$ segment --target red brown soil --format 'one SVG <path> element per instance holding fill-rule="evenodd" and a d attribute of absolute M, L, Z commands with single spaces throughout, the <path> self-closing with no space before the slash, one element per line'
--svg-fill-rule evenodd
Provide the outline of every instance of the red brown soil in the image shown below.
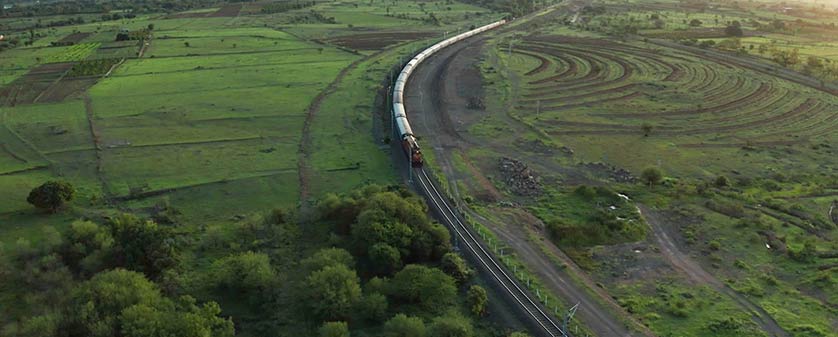
<path fill-rule="evenodd" d="M 82 32 L 75 32 L 77 33 L 72 33 L 64 37 L 60 40 L 57 42 L 60 44 L 67 44 L 71 43 L 73 44 L 81 42 L 84 39 L 91 35 L 92 35 L 92 33 Z"/>
<path fill-rule="evenodd" d="M 209 17 L 234 17 L 238 16 L 242 8 L 242 4 L 229 4 L 231 5 L 226 5 L 215 12 L 207 16 Z"/>
<path fill-rule="evenodd" d="M 9 84 L 0 91 L 0 105 L 12 106 L 20 104 L 29 104 L 33 103 L 47 90 L 51 87 L 72 67 L 74 63 L 55 63 L 51 64 L 41 65 L 31 69 L 28 73 Z"/>
<path fill-rule="evenodd" d="M 191 18 L 219 17 L 234 17 L 238 16 L 242 8 L 242 4 L 231 4 L 223 6 L 214 12 L 186 13 L 180 13 L 167 16 L 168 19 Z"/>
<path fill-rule="evenodd" d="M 46 90 L 43 93 L 38 100 L 39 103 L 49 103 L 60 102 L 70 97 L 76 96 L 83 93 L 97 82 L 98 78 L 73 78 L 72 79 L 64 78 Z"/>
<path fill-rule="evenodd" d="M 423 39 L 436 35 L 434 32 L 374 32 L 370 33 L 365 33 L 341 36 L 328 39 L 326 42 L 355 50 L 380 50 L 392 45 L 408 41 Z"/>

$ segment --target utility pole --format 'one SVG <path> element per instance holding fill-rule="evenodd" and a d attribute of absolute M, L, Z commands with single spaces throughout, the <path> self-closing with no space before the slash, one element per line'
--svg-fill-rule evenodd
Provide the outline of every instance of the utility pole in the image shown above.
<path fill-rule="evenodd" d="M 562 332 L 563 336 L 567 337 L 568 325 L 570 321 L 575 314 L 580 304 L 578 301 L 577 304 L 576 304 L 569 309 L 563 321 L 562 328 Z"/>

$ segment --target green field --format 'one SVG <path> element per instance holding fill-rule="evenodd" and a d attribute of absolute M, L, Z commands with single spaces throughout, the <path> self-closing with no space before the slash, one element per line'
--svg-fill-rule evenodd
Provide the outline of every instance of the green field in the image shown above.
<path fill-rule="evenodd" d="M 487 88 L 485 113 L 452 117 L 468 119 L 464 155 L 451 157 L 456 178 L 447 180 L 477 208 L 492 208 L 498 197 L 487 197 L 487 186 L 475 182 L 482 174 L 501 194 L 500 199 L 519 205 L 544 223 L 546 234 L 613 295 L 624 309 L 659 335 L 693 336 L 713 333 L 734 336 L 764 336 L 761 323 L 744 314 L 739 302 L 744 299 L 765 311 L 782 329 L 795 336 L 831 336 L 836 324 L 834 259 L 830 258 L 838 232 L 828 210 L 835 206 L 838 96 L 816 79 L 806 83 L 779 78 L 768 63 L 747 66 L 729 61 L 733 56 L 704 53 L 663 40 L 686 34 L 718 34 L 733 20 L 748 22 L 752 19 L 771 21 L 752 13 L 724 9 L 702 12 L 680 9 L 676 5 L 617 2 L 583 14 L 577 24 L 570 23 L 571 16 L 547 18 L 522 33 L 499 35 L 487 44 L 480 66 Z M 684 253 L 720 282 L 718 287 L 705 286 L 665 261 L 652 227 L 662 227 Z M 803 55 L 829 58 L 830 38 L 815 41 L 802 32 L 796 38 L 786 31 L 740 39 L 748 54 L 760 55 L 748 45 L 784 38 Z M 541 183 L 536 197 L 516 195 L 497 163 L 507 155 L 528 164 Z M 650 214 L 640 219 L 616 197 L 605 197 L 609 192 L 580 192 L 579 186 L 603 186 L 630 196 L 635 204 L 650 206 Z M 641 173 L 651 166 L 665 173 L 659 187 L 646 185 Z M 701 19 L 706 30 L 688 27 L 684 20 Z M 664 29 L 654 29 L 653 14 L 665 21 Z M 633 25 L 641 36 L 624 34 Z M 480 171 L 462 164 L 465 157 Z M 804 72 L 801 65 L 790 68 Z"/>
<path fill-rule="evenodd" d="M 329 219 L 317 202 L 328 195 L 355 192 L 346 198 L 369 198 L 379 186 L 359 192 L 362 186 L 395 184 L 399 181 L 391 162 L 388 127 L 381 125 L 386 115 L 380 83 L 400 60 L 449 32 L 497 19 L 504 14 L 458 2 L 439 3 L 342 1 L 316 3 L 301 9 L 266 15 L 259 9 L 267 3 L 221 4 L 174 13 L 138 13 L 129 19 L 101 20 L 98 15 L 81 15 L 83 23 L 65 24 L 59 20 L 79 19 L 75 16 L 0 19 L 0 25 L 13 31 L 9 36 L 23 41 L 17 46 L 0 51 L 0 255 L 0 336 L 27 330 L 46 337 L 49 326 L 32 327 L 35 321 L 55 318 L 40 299 L 48 293 L 27 290 L 33 283 L 7 277 L 29 245 L 59 254 L 74 275 L 60 284 L 52 284 L 56 308 L 73 296 L 69 290 L 91 282 L 90 275 L 79 271 L 58 242 L 72 241 L 68 234 L 79 229 L 77 219 L 89 219 L 110 230 L 118 220 L 141 226 L 142 222 L 121 218 L 118 213 L 129 213 L 158 222 L 166 238 L 153 241 L 176 247 L 178 264 L 169 271 L 179 280 L 165 281 L 142 269 L 156 288 L 176 284 L 178 295 L 165 290 L 167 298 L 188 294 L 203 304 L 212 301 L 222 304 L 221 317 L 231 317 L 238 336 L 314 335 L 322 322 L 310 316 L 306 305 L 285 287 L 300 288 L 308 275 L 288 272 L 300 268 L 300 260 L 322 249 L 337 246 L 352 250 L 359 262 L 357 282 L 376 284 L 373 275 L 392 276 L 403 264 L 384 274 L 374 270 L 364 253 L 356 253 L 357 240 L 334 232 L 333 222 L 356 219 Z M 354 313 L 353 332 L 378 334 L 384 321 L 399 311 L 408 313 L 431 327 L 438 316 L 450 316 L 485 335 L 491 328 L 470 313 L 465 301 L 465 287 L 446 286 L 454 280 L 444 275 L 447 297 L 432 309 L 401 302 L 398 292 L 364 286 L 364 295 L 385 303 L 373 323 L 366 314 Z M 212 282 L 225 261 L 253 258 L 262 259 L 247 272 L 257 271 L 261 263 L 275 277 L 264 282 L 284 284 L 245 299 Z M 75 188 L 75 200 L 54 213 L 36 209 L 26 199 L 32 189 L 49 180 L 69 181 Z M 437 249 L 447 250 L 448 240 L 435 224 L 432 229 L 413 228 L 418 239 L 439 241 Z M 430 267 L 440 276 L 438 255 L 404 259 Z M 117 34 L 125 30 L 141 40 L 116 41 Z M 103 262 L 102 266 L 138 270 L 130 264 Z M 284 220 L 276 217 L 269 210 L 282 210 L 288 214 Z M 413 225 L 433 226 L 416 218 L 410 220 Z M 53 27 L 27 30 L 37 24 L 49 24 Z M 112 9 L 107 15 L 127 13 Z M 422 232 L 433 230 L 433 240 Z M 373 45 L 355 42 L 373 39 Z M 395 306 L 386 308 L 388 296 Z M 357 266 L 348 264 L 353 276 Z"/>

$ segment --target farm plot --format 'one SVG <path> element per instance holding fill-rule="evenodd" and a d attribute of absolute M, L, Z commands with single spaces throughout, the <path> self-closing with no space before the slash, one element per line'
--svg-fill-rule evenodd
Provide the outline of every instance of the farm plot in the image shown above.
<path fill-rule="evenodd" d="M 30 104 L 37 101 L 42 95 L 46 91 L 56 83 L 74 65 L 71 63 L 54 63 L 38 66 L 33 68 L 23 76 L 17 79 L 0 90 L 0 105 L 11 106 L 19 104 Z"/>
<path fill-rule="evenodd" d="M 366 33 L 336 36 L 325 41 L 348 48 L 358 50 L 379 50 L 391 45 L 407 41 L 419 40 L 437 35 L 435 32 L 401 32 L 396 31 L 392 32 L 382 32 Z"/>
<path fill-rule="evenodd" d="M 99 43 L 83 43 L 77 44 L 68 47 L 62 52 L 51 56 L 45 59 L 45 63 L 71 62 L 84 60 L 99 48 L 101 44 Z"/>
<path fill-rule="evenodd" d="M 838 121 L 838 97 L 810 88 L 738 68 L 721 60 L 709 60 L 677 51 L 656 49 L 640 44 L 627 44 L 602 39 L 561 36 L 535 36 L 526 38 L 516 49 L 514 56 L 497 53 L 507 59 L 521 77 L 520 94 L 515 101 L 513 113 L 526 123 L 575 147 L 589 148 L 592 143 L 598 144 L 595 153 L 615 159 L 628 166 L 638 165 L 636 158 L 625 158 L 616 147 L 606 148 L 604 144 L 624 144 L 630 139 L 644 139 L 644 124 L 651 138 L 660 141 L 655 147 L 676 159 L 684 159 L 683 149 L 711 148 L 715 149 L 804 144 L 834 143 Z M 645 141 L 635 146 L 650 146 L 651 141 Z"/>
<path fill-rule="evenodd" d="M 226 220 L 215 215 L 246 212 L 270 206 L 289 205 L 297 200 L 297 151 L 308 103 L 356 56 L 333 49 L 320 51 L 312 45 L 301 41 L 287 41 L 301 47 L 291 51 L 245 52 L 235 54 L 128 60 L 125 65 L 90 91 L 91 109 L 100 138 L 103 180 L 107 186 L 105 194 L 138 208 L 165 197 L 189 217 L 211 221 Z M 226 204 L 219 195 L 229 195 L 238 203 Z M 214 211 L 207 212 L 206 204 L 215 204 Z M 254 191 L 249 187 L 262 186 Z"/>

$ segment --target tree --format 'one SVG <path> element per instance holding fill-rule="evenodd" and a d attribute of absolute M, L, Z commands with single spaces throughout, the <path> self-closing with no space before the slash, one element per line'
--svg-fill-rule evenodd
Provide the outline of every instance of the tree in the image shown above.
<path fill-rule="evenodd" d="M 689 23 L 690 26 L 693 27 L 698 27 L 702 25 L 703 23 L 703 22 L 697 19 L 692 19 Z"/>
<path fill-rule="evenodd" d="M 432 337 L 470 337 L 474 336 L 473 328 L 469 320 L 457 314 L 450 314 L 438 317 L 434 319 L 430 327 L 429 336 Z"/>
<path fill-rule="evenodd" d="M 513 332 L 507 337 L 531 337 L 530 335 L 524 332 Z"/>
<path fill-rule="evenodd" d="M 348 317 L 353 306 L 361 295 L 361 290 L 358 277 L 354 271 L 343 265 L 332 265 L 323 268 L 310 274 L 306 280 L 305 296 L 308 304 L 312 312 L 317 316 L 323 319 L 342 319 Z"/>
<path fill-rule="evenodd" d="M 733 36 L 738 37 L 743 36 L 744 33 L 740 25 L 732 24 L 728 25 L 725 29 L 725 34 L 728 36 Z M 737 24 L 739 22 L 733 21 Z"/>
<path fill-rule="evenodd" d="M 381 275 L 389 275 L 402 268 L 402 262 L 400 252 L 391 246 L 385 243 L 378 243 L 369 248 L 368 256 L 372 265 L 372 270 Z"/>
<path fill-rule="evenodd" d="M 234 327 L 231 320 L 218 317 L 222 309 L 214 302 L 210 302 L 201 306 L 196 305 L 195 299 L 189 296 L 183 296 L 175 302 L 165 298 L 160 306 L 155 307 L 143 305 L 136 305 L 123 310 L 120 318 L 122 335 L 134 337 L 186 336 L 234 337 Z"/>
<path fill-rule="evenodd" d="M 641 130 L 642 130 L 644 137 L 648 137 L 652 131 L 653 130 L 653 126 L 651 124 L 647 123 L 643 123 L 641 126 Z"/>
<path fill-rule="evenodd" d="M 159 226 L 152 221 L 143 220 L 133 215 L 123 214 L 110 222 L 111 232 L 115 242 L 113 253 L 115 265 L 131 270 L 142 272 L 152 279 L 157 279 L 164 270 L 174 267 L 179 263 L 179 255 L 175 248 L 174 236 L 170 229 Z"/>
<path fill-rule="evenodd" d="M 469 289 L 467 293 L 467 299 L 472 313 L 477 316 L 482 316 L 486 312 L 488 301 L 488 295 L 486 290 L 482 287 L 478 285 L 472 285 Z"/>
<path fill-rule="evenodd" d="M 66 203 L 73 200 L 75 193 L 75 189 L 72 184 L 62 181 L 48 181 L 43 184 L 31 190 L 27 198 L 27 202 L 38 208 L 47 210 L 52 213 L 57 211 Z"/>
<path fill-rule="evenodd" d="M 658 19 L 653 21 L 653 24 L 656 29 L 661 29 L 665 27 L 665 22 L 662 20 Z"/>
<path fill-rule="evenodd" d="M 389 295 L 393 298 L 404 303 L 413 304 L 427 311 L 440 311 L 451 305 L 456 298 L 457 290 L 455 280 L 438 269 L 426 267 L 421 265 L 409 265 L 394 275 L 389 284 Z"/>
<path fill-rule="evenodd" d="M 311 256 L 303 260 L 301 264 L 305 273 L 310 273 L 321 269 L 324 267 L 332 265 L 342 265 L 348 268 L 354 268 L 355 263 L 351 254 L 344 249 L 336 248 L 325 248 L 316 252 Z"/>
<path fill-rule="evenodd" d="M 147 25 L 147 30 L 149 31 L 153 31 L 155 27 L 156 26 L 152 23 L 151 23 Z"/>
<path fill-rule="evenodd" d="M 228 256 L 214 262 L 211 269 L 212 282 L 218 287 L 235 291 L 241 294 L 246 294 L 251 296 L 251 300 L 258 300 L 263 298 L 265 292 L 275 286 L 277 275 L 270 262 L 270 258 L 264 253 L 245 252 Z"/>
<path fill-rule="evenodd" d="M 342 321 L 336 321 L 334 322 L 325 322 L 319 329 L 319 337 L 349 337 L 350 335 L 347 323 Z"/>
<path fill-rule="evenodd" d="M 426 337 L 426 328 L 424 323 L 421 318 L 407 316 L 403 314 L 397 314 L 383 325 L 383 337 Z"/>
<path fill-rule="evenodd" d="M 441 260 L 441 268 L 444 272 L 452 277 L 460 284 L 464 283 L 466 281 L 472 276 L 473 272 L 459 254 L 451 252 L 444 254 Z"/>
<path fill-rule="evenodd" d="M 70 335 L 80 335 L 94 337 L 108 337 L 115 336 L 120 330 L 120 316 L 125 309 L 134 306 L 156 307 L 163 300 L 162 296 L 156 286 L 145 278 L 142 274 L 122 269 L 118 269 L 98 274 L 80 286 L 73 296 L 73 314 L 78 316 L 71 320 Z"/>
<path fill-rule="evenodd" d="M 358 312 L 362 318 L 372 322 L 381 322 L 387 315 L 388 302 L 386 296 L 379 293 L 370 293 L 363 296 L 363 297 L 358 303 Z"/>
<path fill-rule="evenodd" d="M 650 167 L 643 170 L 641 174 L 641 179 L 649 185 L 650 187 L 661 182 L 663 178 L 663 174 L 660 169 L 654 167 Z"/>
<path fill-rule="evenodd" d="M 90 221 L 76 221 L 71 224 L 69 228 L 62 234 L 62 243 L 58 250 L 59 254 L 66 265 L 77 274 L 79 274 L 86 278 L 108 267 L 112 264 L 112 259 L 113 247 L 115 243 L 110 231 L 106 228 Z"/>
<path fill-rule="evenodd" d="M 726 187 L 730 185 L 730 181 L 727 177 L 723 175 L 719 175 L 714 181 L 714 185 L 718 188 L 721 188 Z"/>
<path fill-rule="evenodd" d="M 190 46 L 190 43 L 188 42 L 184 42 L 184 46 L 187 48 L 191 47 Z"/>

